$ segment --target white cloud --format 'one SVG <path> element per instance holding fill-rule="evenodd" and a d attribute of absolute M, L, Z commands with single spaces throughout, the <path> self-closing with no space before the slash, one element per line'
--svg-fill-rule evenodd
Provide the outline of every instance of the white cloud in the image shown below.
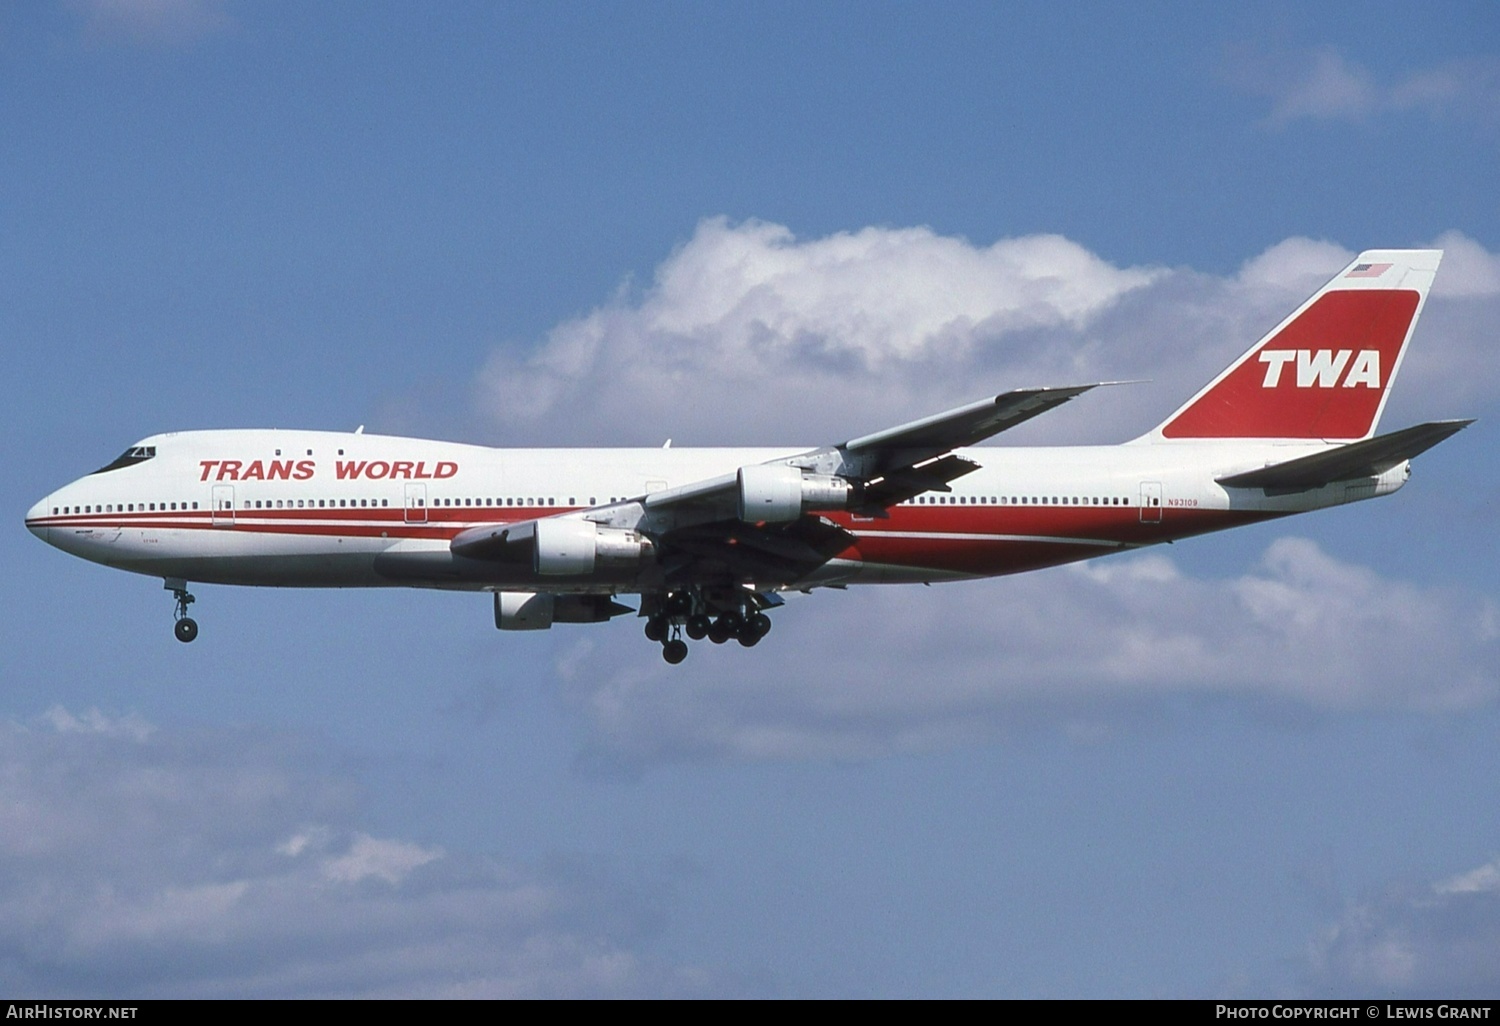
<path fill-rule="evenodd" d="M 440 858 L 443 854 L 441 849 L 426 849 L 418 845 L 392 840 L 380 840 L 361 833 L 356 834 L 346 855 L 325 860 L 320 868 L 326 877 L 337 882 L 352 883 L 372 876 L 392 884 L 398 883 L 414 869 Z"/>
<path fill-rule="evenodd" d="M 1310 294 L 1319 288 L 1341 269 L 1349 264 L 1356 254 L 1330 241 L 1293 237 L 1276 244 L 1243 264 L 1237 277 L 1240 284 Z"/>
<path fill-rule="evenodd" d="M 733 225 L 719 218 L 703 221 L 689 241 L 658 267 L 653 284 L 639 297 L 624 295 L 587 316 L 559 325 L 533 354 L 496 353 L 482 375 L 482 404 L 506 429 L 506 438 L 588 440 L 577 428 L 610 424 L 610 439 L 631 434 L 650 412 L 669 415 L 680 445 L 745 439 L 748 431 L 764 440 L 786 440 L 795 428 L 820 427 L 853 434 L 853 425 L 883 426 L 894 418 L 966 400 L 990 387 L 972 380 L 971 373 L 1002 357 L 1011 386 L 1080 378 L 1090 372 L 1085 331 L 1107 308 L 1164 273 L 1153 269 L 1115 267 L 1058 236 L 1032 236 L 981 247 L 922 228 L 869 228 L 801 242 L 782 226 L 757 221 Z M 1038 333 L 1062 332 L 1063 345 L 1034 345 Z M 1031 343 L 1025 351 L 996 352 L 999 339 Z"/>
<path fill-rule="evenodd" d="M 1439 274 L 1433 289 L 1435 295 L 1445 297 L 1482 298 L 1493 297 L 1500 293 L 1500 255 L 1490 253 L 1476 241 L 1455 230 L 1450 230 L 1437 238 L 1432 245 L 1445 251 Z"/>
<path fill-rule="evenodd" d="M 160 728 L 142 732 L 100 713 L 79 719 L 54 709 L 30 727 L 0 725 L 0 977 L 11 992 L 56 996 L 104 993 L 120 996 L 618 996 L 702 993 L 718 982 L 706 973 L 663 963 L 636 950 L 654 913 L 631 889 L 581 863 L 540 867 L 513 864 L 352 829 L 354 801 L 351 785 L 318 772 L 296 745 L 242 730 L 200 734 Z"/>
<path fill-rule="evenodd" d="M 1274 95 L 1273 120 L 1284 123 L 1302 117 L 1322 120 L 1365 117 L 1379 104 L 1379 95 L 1370 75 L 1364 69 L 1349 63 L 1334 49 L 1324 48 L 1313 53 L 1301 74 L 1283 81 L 1281 90 Z"/>
<path fill-rule="evenodd" d="M 1392 887 L 1348 905 L 1336 922 L 1308 947 L 1302 985 L 1315 995 L 1369 993 L 1412 998 L 1494 998 L 1500 988 L 1500 862 L 1493 862 L 1429 887 Z"/>
<path fill-rule="evenodd" d="M 234 22 L 227 12 L 223 0 L 73 0 L 72 6 L 80 10 L 85 18 L 85 37 L 92 42 L 176 46 L 188 44 L 233 27 Z"/>
<path fill-rule="evenodd" d="M 1268 99 L 1272 105 L 1266 121 L 1280 127 L 1299 120 L 1363 122 L 1384 114 L 1417 112 L 1433 119 L 1460 117 L 1493 122 L 1500 105 L 1500 58 L 1483 57 L 1451 61 L 1383 82 L 1364 67 L 1345 58 L 1336 47 L 1326 46 L 1300 52 L 1274 55 L 1241 51 L 1232 54 L 1225 67 L 1225 78 L 1241 91 Z"/>
<path fill-rule="evenodd" d="M 1401 111 L 1415 110 L 1436 118 L 1457 114 L 1476 115 L 1493 120 L 1500 111 L 1500 59 L 1491 55 L 1450 61 L 1436 67 L 1415 72 L 1394 83 L 1386 93 L 1385 102 L 1390 109 Z"/>
<path fill-rule="evenodd" d="M 1286 315 L 1353 255 L 1333 242 L 1294 238 L 1275 244 L 1224 279 L 1179 269 L 1113 266 L 1074 243 L 1054 236 L 1027 237 L 981 246 L 921 229 L 868 228 L 821 239 L 798 240 L 782 226 L 711 219 L 659 266 L 649 289 L 623 293 L 585 316 L 561 324 L 531 351 L 509 348 L 493 354 L 480 376 L 477 401 L 481 414 L 497 424 L 497 444 L 603 445 L 718 444 L 814 445 L 832 442 L 1018 386 L 1140 379 L 1147 383 L 1097 392 L 1008 434 L 1002 442 L 1110 442 L 1145 432 Z M 1425 406 L 1424 417 L 1473 414 L 1459 403 L 1492 400 L 1500 378 L 1500 350 L 1491 344 L 1490 326 L 1500 312 L 1500 259 L 1458 232 L 1439 238 L 1449 252 L 1397 392 L 1397 408 Z"/>
<path fill-rule="evenodd" d="M 1073 243 L 1049 236 L 981 247 L 926 231 L 874 228 L 801 242 L 777 225 L 710 220 L 659 267 L 652 286 L 560 326 L 530 355 L 496 354 L 485 370 L 482 402 L 505 428 L 505 443 L 686 444 L 830 442 L 1024 383 L 1148 378 L 1151 384 L 1098 392 L 1004 436 L 1002 443 L 1111 441 L 1145 431 L 1237 356 L 1353 256 L 1338 244 L 1298 237 L 1277 243 L 1224 279 L 1183 269 L 1115 268 Z M 1188 578 L 1163 554 L 1019 578 L 931 589 L 867 589 L 791 603 L 770 640 L 750 654 L 700 645 L 684 667 L 671 669 L 648 658 L 614 663 L 615 645 L 560 636 L 557 676 L 611 757 L 631 759 L 860 756 L 948 747 L 994 738 L 1042 709 L 1086 735 L 1098 729 L 1092 709 L 1168 695 L 1237 695 L 1313 708 L 1440 712 L 1490 702 L 1496 695 L 1495 607 L 1481 595 L 1422 588 L 1333 560 L 1310 542 L 1283 538 L 1252 573 L 1228 582 Z M 1490 342 L 1500 294 L 1488 290 L 1497 259 L 1465 235 L 1447 233 L 1452 294 L 1433 294 L 1386 423 L 1481 413 L 1500 385 L 1500 352 Z"/>
<path fill-rule="evenodd" d="M 1500 697 L 1500 611 L 1485 597 L 1387 579 L 1366 568 L 1338 561 L 1304 538 L 1274 541 L 1254 571 L 1224 581 L 1188 576 L 1165 554 L 1146 554 L 1005 579 L 924 589 L 865 589 L 793 603 L 773 617 L 778 627 L 752 651 L 700 644 L 680 668 L 638 658 L 623 668 L 607 658 L 574 654 L 568 693 L 606 754 L 627 760 L 866 757 L 955 747 L 994 740 L 1038 716 L 1090 730 L 1130 709 L 1171 696 L 1224 696 L 1315 710 L 1397 710 L 1440 715 L 1491 703 Z"/>
<path fill-rule="evenodd" d="M 144 719 L 134 714 L 112 718 L 96 708 L 91 708 L 79 716 L 75 716 L 59 705 L 54 705 L 44 715 L 44 721 L 59 733 L 80 732 L 126 737 L 141 741 L 146 740 L 153 728 Z"/>
<path fill-rule="evenodd" d="M 1491 862 L 1471 871 L 1463 873 L 1434 885 L 1435 892 L 1440 895 L 1449 894 L 1465 894 L 1491 892 L 1500 893 L 1500 862 Z"/>

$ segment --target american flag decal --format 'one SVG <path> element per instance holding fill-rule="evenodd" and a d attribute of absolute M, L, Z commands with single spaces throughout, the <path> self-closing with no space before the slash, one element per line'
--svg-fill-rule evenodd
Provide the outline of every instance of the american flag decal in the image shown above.
<path fill-rule="evenodd" d="M 1348 278 L 1377 278 L 1394 265 L 1390 263 L 1363 263 L 1357 265 L 1343 277 Z"/>

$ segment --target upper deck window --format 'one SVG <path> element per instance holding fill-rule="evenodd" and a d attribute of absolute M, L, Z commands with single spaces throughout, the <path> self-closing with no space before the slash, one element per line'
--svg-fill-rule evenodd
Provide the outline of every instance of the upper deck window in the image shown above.
<path fill-rule="evenodd" d="M 156 453 L 156 446 L 134 446 L 129 448 L 111 463 L 93 472 L 95 474 L 111 471 L 140 463 L 155 457 Z"/>

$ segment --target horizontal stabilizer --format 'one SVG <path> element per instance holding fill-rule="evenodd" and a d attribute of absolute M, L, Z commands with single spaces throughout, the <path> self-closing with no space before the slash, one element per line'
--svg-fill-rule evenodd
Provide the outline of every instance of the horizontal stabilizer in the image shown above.
<path fill-rule="evenodd" d="M 1341 481 L 1378 476 L 1393 467 L 1426 451 L 1472 423 L 1472 419 L 1430 422 L 1267 467 L 1217 479 L 1219 484 L 1232 487 L 1290 490 L 1306 490 Z"/>

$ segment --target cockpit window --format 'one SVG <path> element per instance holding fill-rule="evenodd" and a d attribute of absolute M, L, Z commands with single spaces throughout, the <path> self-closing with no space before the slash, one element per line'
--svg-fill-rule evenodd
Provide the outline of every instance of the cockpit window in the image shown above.
<path fill-rule="evenodd" d="M 140 463 L 153 458 L 156 454 L 156 446 L 133 446 L 123 453 L 111 463 L 92 472 L 96 474 L 115 470 Z"/>

